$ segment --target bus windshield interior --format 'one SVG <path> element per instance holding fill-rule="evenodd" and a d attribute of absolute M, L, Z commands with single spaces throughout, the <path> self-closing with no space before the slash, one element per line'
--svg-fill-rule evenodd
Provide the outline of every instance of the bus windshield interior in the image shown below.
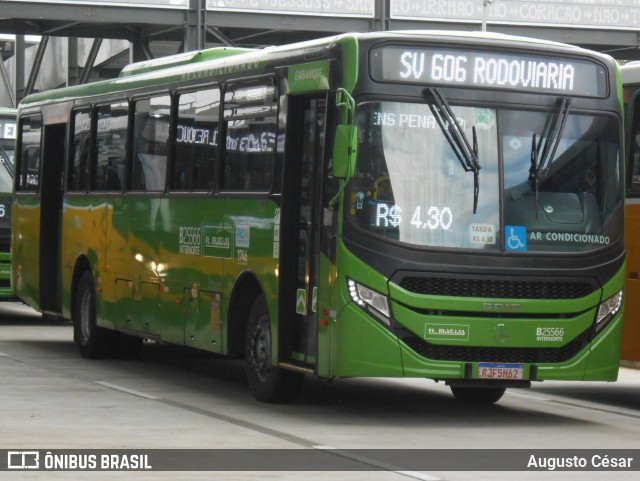
<path fill-rule="evenodd" d="M 473 139 L 479 170 L 473 174 L 463 167 L 447 132 L 449 125 L 435 118 L 430 103 L 408 103 L 381 101 L 360 104 L 357 116 L 360 137 L 356 174 L 351 183 L 348 209 L 351 221 L 372 234 L 415 246 L 513 251 L 581 252 L 604 247 L 622 235 L 623 211 L 620 184 L 622 180 L 618 121 L 610 116 L 580 114 L 567 108 L 562 111 L 521 110 L 452 105 L 451 110 L 461 131 L 469 139 Z M 542 160 L 546 142 L 550 145 Z"/>

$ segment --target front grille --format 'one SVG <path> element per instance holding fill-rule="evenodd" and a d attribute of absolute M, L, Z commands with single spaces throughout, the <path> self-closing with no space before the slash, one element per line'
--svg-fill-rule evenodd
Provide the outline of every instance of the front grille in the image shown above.
<path fill-rule="evenodd" d="M 558 363 L 566 361 L 573 357 L 587 345 L 590 337 L 591 328 L 583 333 L 565 346 L 554 348 L 477 347 L 469 346 L 435 345 L 412 335 L 405 336 L 402 340 L 413 350 L 423 357 L 433 360 L 467 362 L 525 363 Z"/>
<path fill-rule="evenodd" d="M 429 295 L 484 298 L 517 299 L 575 299 L 587 296 L 595 290 L 588 282 L 572 281 L 567 282 L 532 280 L 502 280 L 475 278 L 430 277 L 406 276 L 399 282 L 399 286 L 413 293 Z"/>

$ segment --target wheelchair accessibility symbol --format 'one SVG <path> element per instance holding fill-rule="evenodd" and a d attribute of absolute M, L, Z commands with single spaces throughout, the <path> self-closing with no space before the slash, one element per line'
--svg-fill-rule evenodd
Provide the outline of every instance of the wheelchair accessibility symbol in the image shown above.
<path fill-rule="evenodd" d="M 527 234 L 525 226 L 505 226 L 505 245 L 507 251 L 527 251 Z"/>

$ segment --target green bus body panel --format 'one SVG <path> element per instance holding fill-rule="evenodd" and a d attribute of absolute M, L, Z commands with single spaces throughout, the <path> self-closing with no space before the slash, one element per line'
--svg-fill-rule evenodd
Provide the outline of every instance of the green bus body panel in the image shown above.
<path fill-rule="evenodd" d="M 233 249 L 232 258 L 223 262 L 223 301 L 228 301 L 237 279 L 245 273 L 252 273 L 259 281 L 268 303 L 271 326 L 271 332 L 277 332 L 278 309 L 277 296 L 277 286 L 278 258 L 274 248 L 276 244 L 276 219 L 280 214 L 279 206 L 274 202 L 263 198 L 259 200 L 245 200 L 228 197 L 225 201 L 225 228 L 231 235 Z M 276 344 L 272 350 L 272 362 L 277 366 L 278 352 Z M 223 319 L 228 319 L 228 304 L 223 311 Z"/>
<path fill-rule="evenodd" d="M 555 319 L 480 317 L 471 313 L 467 316 L 444 316 L 419 314 L 414 311 L 396 303 L 392 303 L 391 308 L 395 319 L 417 336 L 435 345 L 453 345 L 490 347 L 499 346 L 493 336 L 494 327 L 500 325 L 509 334 L 508 347 L 528 347 L 535 346 L 556 348 L 567 344 L 573 339 L 589 328 L 593 323 L 596 311 L 595 307 L 572 318 L 559 318 Z M 546 336 L 549 340 L 544 341 L 545 337 L 537 334 L 535 330 L 545 328 L 552 331 L 562 328 L 562 335 Z"/>
<path fill-rule="evenodd" d="M 422 357 L 381 327 L 376 321 L 367 316 L 355 306 L 350 305 L 342 312 L 337 321 L 339 334 L 348 336 L 339 339 L 337 352 L 339 356 L 335 374 L 340 377 L 361 376 L 391 376 L 422 377 L 434 379 L 465 379 L 465 362 L 432 360 Z M 618 372 L 622 319 L 622 314 L 618 313 L 614 320 L 604 329 L 594 341 L 575 356 L 567 361 L 553 364 L 537 363 L 537 380 L 573 380 L 616 381 Z M 525 379 L 530 379 L 530 364 L 524 363 Z M 479 362 L 472 362 L 473 379 L 477 376 Z"/>
<path fill-rule="evenodd" d="M 106 287 L 108 292 L 110 286 L 99 274 L 104 271 L 105 259 L 105 250 L 108 243 L 106 237 L 107 227 L 110 211 L 109 204 L 103 199 L 80 196 L 73 204 L 65 201 L 63 208 L 61 240 L 61 258 L 62 294 L 63 316 L 71 318 L 71 292 L 74 268 L 78 259 L 82 257 L 86 259 L 93 271 L 98 294 Z M 99 319 L 105 318 L 105 313 L 109 312 L 110 306 L 101 301 L 103 296 L 98 295 L 96 307 Z M 16 254 L 16 259 L 23 259 L 22 255 Z M 19 199 L 26 199 L 28 196 L 18 196 Z M 115 327 L 115 323 L 108 326 Z M 18 293 L 22 296 L 20 289 Z"/>
<path fill-rule="evenodd" d="M 622 329 L 622 315 L 621 311 L 615 318 L 594 341 L 570 360 L 560 363 L 549 364 L 537 363 L 537 381 L 553 380 L 575 381 L 613 381 L 617 380 L 619 366 L 620 344 Z M 452 361 L 430 361 L 418 355 L 405 344 L 401 343 L 402 355 L 405 376 L 416 377 L 424 377 L 436 379 L 464 379 L 465 363 Z M 530 365 L 524 364 L 524 375 L 527 380 L 530 375 Z M 473 376 L 477 376 L 478 362 L 471 363 Z"/>
<path fill-rule="evenodd" d="M 598 304 L 621 290 L 624 286 L 625 266 L 621 268 L 603 288 L 583 298 L 557 301 L 543 300 L 501 300 L 508 304 L 520 304 L 522 313 L 528 317 L 474 317 L 473 313 L 482 312 L 483 302 L 499 303 L 501 299 L 475 299 L 416 295 L 387 282 L 384 277 L 370 271 L 364 262 L 355 256 L 339 240 L 338 263 L 344 271 L 338 290 L 345 308 L 340 311 L 336 323 L 338 350 L 337 376 L 391 376 L 374 361 L 366 361 L 373 351 L 378 351 L 380 359 L 393 363 L 397 348 L 400 358 L 397 365 L 405 376 L 439 379 L 464 379 L 466 362 L 433 360 L 421 356 L 407 346 L 378 321 L 350 302 L 345 278 L 351 278 L 391 297 L 391 310 L 394 320 L 423 340 L 428 337 L 428 343 L 456 346 L 493 347 L 517 347 L 553 348 L 565 345 L 593 325 Z M 597 380 L 612 381 L 617 379 L 621 338 L 622 312 L 618 312 L 612 321 L 584 348 L 569 360 L 552 364 L 536 363 L 538 380 Z M 461 312 L 455 316 L 431 316 L 414 312 L 408 307 Z M 563 329 L 563 333 L 547 341 L 538 341 L 537 328 Z M 493 326 L 503 323 L 510 335 L 502 342 L 493 338 Z M 439 340 L 437 335 L 429 337 L 429 326 L 446 330 Z M 530 376 L 530 364 L 523 363 L 525 379 Z M 471 363 L 473 376 L 477 376 L 478 362 Z M 470 312 L 469 318 L 464 316 L 465 309 Z M 549 317 L 555 313 L 559 318 Z"/>
<path fill-rule="evenodd" d="M 347 91 L 352 92 L 357 84 L 359 72 L 357 67 L 359 63 L 358 59 L 359 55 L 359 45 L 357 39 L 352 36 L 344 35 L 338 39 L 337 43 L 341 44 L 343 55 L 343 64 L 351 68 L 344 68 L 343 76 L 343 86 Z"/>
<path fill-rule="evenodd" d="M 363 311 L 353 304 L 348 304 L 338 315 L 336 326 L 336 358 L 335 375 L 339 377 L 370 376 L 403 377 L 402 362 L 398 338 L 382 327 Z"/>
<path fill-rule="evenodd" d="M 591 352 L 588 362 L 585 374 L 585 380 L 600 381 L 615 381 L 617 378 L 621 355 L 621 346 L 624 312 L 622 309 L 599 336 L 594 339 L 591 346 Z"/>
<path fill-rule="evenodd" d="M 320 291 L 318 299 L 318 310 L 320 322 L 318 328 L 318 341 L 317 374 L 321 377 L 330 378 L 335 376 L 334 365 L 336 357 L 336 353 L 334 352 L 336 331 L 336 316 L 335 309 L 337 297 L 337 272 L 336 267 L 326 255 L 321 253 L 319 257 L 319 279 L 321 280 Z"/>
<path fill-rule="evenodd" d="M 561 300 L 491 299 L 490 305 L 517 306 L 517 310 L 509 311 L 509 317 L 490 316 L 494 311 L 486 311 L 483 316 L 478 316 L 488 299 L 480 299 L 428 296 L 413 294 L 389 282 L 391 307 L 395 319 L 420 338 L 428 340 L 431 344 L 481 346 L 485 347 L 498 346 L 493 337 L 493 328 L 499 324 L 509 333 L 508 347 L 530 347 L 535 346 L 555 348 L 565 345 L 591 327 L 594 321 L 598 304 L 619 292 L 624 284 L 625 271 L 623 267 L 604 287 L 602 292 L 596 291 L 582 299 Z M 455 316 L 441 316 L 417 313 L 416 311 L 428 309 L 434 310 L 459 311 Z M 538 334 L 538 328 L 555 334 Z M 528 317 L 518 317 L 519 314 L 528 314 Z M 463 311 L 469 311 L 469 316 L 465 316 Z M 536 318 L 536 314 L 542 317 Z"/>
<path fill-rule="evenodd" d="M 22 233 L 18 236 L 13 235 L 12 252 L 14 266 L 14 288 L 24 302 L 35 309 L 39 309 L 40 299 L 40 287 L 39 283 L 40 273 L 39 254 L 40 200 L 31 196 L 15 196 L 12 210 L 12 231 Z"/>
<path fill-rule="evenodd" d="M 602 292 L 602 301 L 608 299 L 617 293 L 625 287 L 626 277 L 626 261 L 621 268 L 603 287 Z"/>
<path fill-rule="evenodd" d="M 235 281 L 242 273 L 250 270 L 260 280 L 267 299 L 276 299 L 278 259 L 274 255 L 274 221 L 278 207 L 270 200 L 247 200 L 199 198 L 118 198 L 97 207 L 91 199 L 80 196 L 66 200 L 62 258 L 64 285 L 69 286 L 76 260 L 90 250 L 106 253 L 92 263 L 97 278 L 99 325 L 221 353 L 226 353 L 226 332 L 223 320 L 227 318 L 228 303 Z M 268 303 L 272 318 L 276 320 L 277 305 L 276 301 Z M 67 289 L 65 296 L 68 313 L 70 309 L 70 293 Z"/>

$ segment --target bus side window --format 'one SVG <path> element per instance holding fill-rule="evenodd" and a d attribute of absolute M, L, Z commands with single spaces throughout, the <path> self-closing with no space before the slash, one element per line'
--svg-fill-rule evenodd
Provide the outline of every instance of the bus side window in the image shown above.
<path fill-rule="evenodd" d="M 97 128 L 96 133 L 97 145 L 95 173 L 95 190 L 108 191 L 122 191 L 126 157 L 126 144 L 128 124 L 128 102 L 122 102 L 98 107 L 97 112 Z"/>
<path fill-rule="evenodd" d="M 175 152 L 170 179 L 172 190 L 183 191 L 209 191 L 213 189 L 214 183 L 214 169 L 216 156 L 219 125 L 220 93 L 218 87 L 194 92 L 183 93 L 178 96 L 178 116 L 176 136 Z"/>
<path fill-rule="evenodd" d="M 132 163 L 130 173 L 129 190 L 140 191 L 162 192 L 165 188 L 168 151 L 169 123 L 171 107 L 171 98 L 167 95 L 136 101 L 135 106 L 134 133 Z"/>
<path fill-rule="evenodd" d="M 73 122 L 74 137 L 71 145 L 70 160 L 72 164 L 69 169 L 68 186 L 68 190 L 74 192 L 85 192 L 88 187 L 88 172 L 90 152 L 90 112 L 87 108 L 82 110 L 76 111 L 72 114 Z"/>
<path fill-rule="evenodd" d="M 224 117 L 226 137 L 223 170 L 223 189 L 233 191 L 256 192 L 267 192 L 271 190 L 274 174 L 276 145 L 277 111 L 277 87 L 272 83 L 263 83 L 255 83 L 235 88 L 229 88 L 225 93 Z"/>
<path fill-rule="evenodd" d="M 18 191 L 29 192 L 36 192 L 39 186 L 40 180 L 39 176 L 42 127 L 42 120 L 39 114 L 20 119 L 20 142 L 19 175 L 16 186 Z"/>

